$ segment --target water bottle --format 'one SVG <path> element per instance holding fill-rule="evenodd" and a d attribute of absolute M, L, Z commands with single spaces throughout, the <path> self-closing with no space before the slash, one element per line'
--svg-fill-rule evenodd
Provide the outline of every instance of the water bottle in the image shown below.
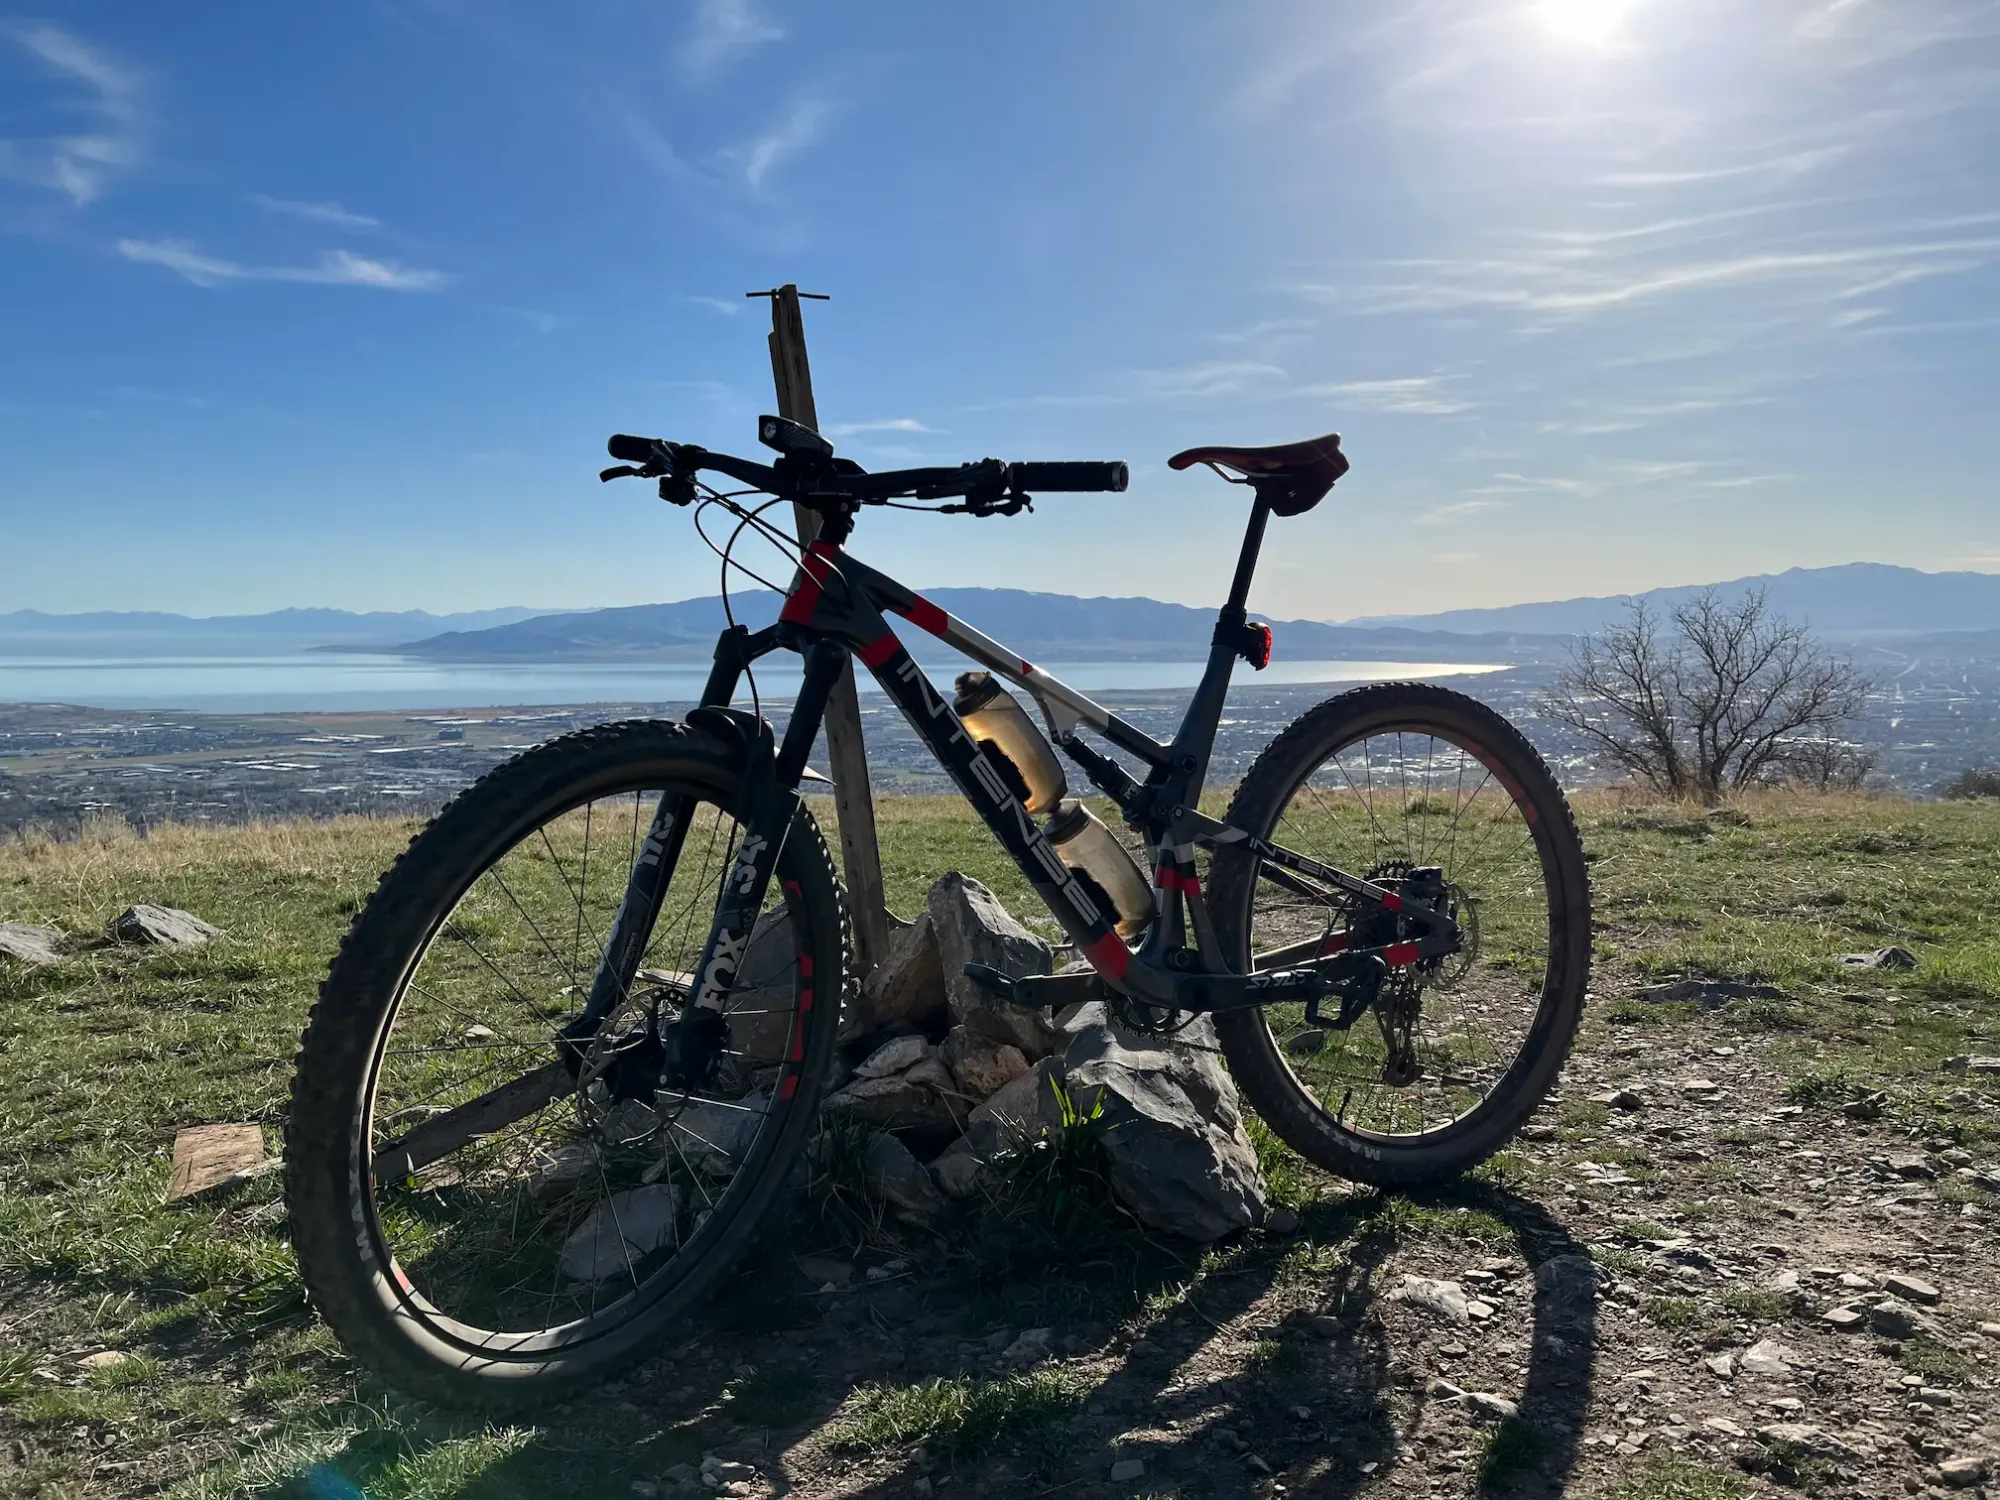
<path fill-rule="evenodd" d="M 956 693 L 953 706 L 969 733 L 998 763 L 997 770 L 1030 815 L 1040 816 L 1057 807 L 1067 790 L 1063 767 L 1056 754 L 1019 702 L 984 672 L 967 672 L 956 679 Z"/>
<path fill-rule="evenodd" d="M 1152 887 L 1142 869 L 1104 823 L 1078 801 L 1064 801 L 1043 829 L 1054 851 L 1100 908 L 1107 911 L 1120 936 L 1130 938 L 1145 928 L 1155 912 Z"/>

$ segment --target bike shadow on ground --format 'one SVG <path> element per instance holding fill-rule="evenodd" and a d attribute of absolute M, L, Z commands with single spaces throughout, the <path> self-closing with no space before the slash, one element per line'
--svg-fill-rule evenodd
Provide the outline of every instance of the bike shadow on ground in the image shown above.
<path fill-rule="evenodd" d="M 1461 1493 L 1561 1496 L 1577 1466 L 1596 1359 L 1595 1278 L 1585 1253 L 1541 1203 L 1497 1185 L 1465 1184 L 1435 1196 L 1400 1198 L 1365 1192 L 1313 1206 L 1292 1238 L 1248 1241 L 1203 1259 L 1165 1254 L 1140 1261 L 1108 1287 L 1054 1275 L 985 1285 L 927 1267 L 846 1288 L 776 1287 L 795 1259 L 782 1243 L 738 1275 L 685 1347 L 547 1417 L 539 1440 L 490 1467 L 460 1493 L 468 1500 L 600 1493 L 577 1466 L 595 1467 L 609 1496 L 698 1465 L 705 1454 L 750 1465 L 762 1476 L 748 1493 L 808 1491 L 860 1500 L 1079 1497 L 1274 1495 L 1341 1500 L 1407 1466 Z M 864 1387 L 909 1388 L 933 1379 L 995 1381 L 1011 1373 L 998 1346 L 1028 1326 L 1049 1326 L 1087 1392 L 1079 1404 L 1006 1431 L 979 1452 L 926 1451 L 913 1441 L 834 1457 L 824 1436 L 853 1413 L 849 1398 Z M 1425 1348 L 1391 1341 L 1390 1258 L 1413 1248 L 1395 1263 L 1396 1272 L 1507 1254 L 1534 1280 L 1481 1331 L 1522 1348 L 1518 1380 L 1486 1379 L 1518 1412 L 1497 1421 L 1433 1383 Z M 1443 1249 L 1410 1228 L 1432 1210 L 1472 1210 L 1504 1226 L 1511 1242 Z M 1448 1324 L 1411 1337 L 1433 1343 L 1455 1336 Z M 694 1495 L 717 1487 L 700 1481 L 658 1493 Z"/>

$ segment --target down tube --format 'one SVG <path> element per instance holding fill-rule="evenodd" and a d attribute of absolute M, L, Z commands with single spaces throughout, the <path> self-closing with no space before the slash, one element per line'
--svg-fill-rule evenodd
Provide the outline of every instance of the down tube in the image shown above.
<path fill-rule="evenodd" d="M 1078 949 L 1104 977 L 1122 987 L 1131 954 L 1108 920 L 1063 864 L 1040 829 L 1007 786 L 986 752 L 967 734 L 958 716 L 901 645 L 880 661 L 863 660 L 1044 901 Z"/>

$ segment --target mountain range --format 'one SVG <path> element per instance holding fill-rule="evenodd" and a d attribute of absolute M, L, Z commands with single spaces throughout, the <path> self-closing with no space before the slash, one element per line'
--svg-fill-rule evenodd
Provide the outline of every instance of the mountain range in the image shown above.
<path fill-rule="evenodd" d="M 438 615 L 422 610 L 360 613 L 325 608 L 295 608 L 253 615 L 199 617 L 148 611 L 58 614 L 29 610 L 0 613 L 0 655 L 31 657 L 56 656 L 150 657 L 167 656 L 250 656 L 287 653 L 320 646 L 343 646 L 359 649 L 390 647 L 417 634 L 490 628 L 545 614 L 545 610 L 513 606 Z"/>
<path fill-rule="evenodd" d="M 1195 659 L 1205 655 L 1215 624 L 1215 611 L 1141 598 L 1090 598 L 1007 589 L 942 588 L 925 591 L 926 598 L 1030 659 L 1078 661 Z M 719 595 L 668 603 L 545 616 L 490 629 L 449 633 L 405 643 L 398 653 L 431 661 L 706 660 L 726 619 Z M 1277 650 L 1290 660 L 1358 658 L 1410 661 L 1463 659 L 1468 652 L 1522 658 L 1563 644 L 1554 637 L 1533 641 L 1513 632 L 1448 633 L 1399 624 L 1358 628 L 1312 621 L 1274 622 Z M 761 590 L 730 596 L 734 619 L 755 630 L 775 620 L 781 596 Z M 953 649 L 892 616 L 889 621 L 919 659 L 955 662 Z"/>
<path fill-rule="evenodd" d="M 1729 599 L 1762 588 L 1775 612 L 1810 625 L 1824 637 L 1849 640 L 2000 628 L 2000 574 L 1963 571 L 1934 573 L 1877 563 L 1855 563 L 1741 578 L 1712 586 Z M 1362 626 L 1398 624 L 1421 629 L 1471 633 L 1501 631 L 1574 636 L 1598 631 L 1625 612 L 1627 596 L 1595 596 L 1486 609 L 1466 609 L 1415 617 L 1385 616 L 1346 622 Z M 1639 596 L 1661 615 L 1701 592 L 1705 584 L 1654 589 Z"/>
<path fill-rule="evenodd" d="M 112 612 L 66 615 L 25 610 L 0 615 L 0 657 L 256 656 L 311 650 L 392 654 L 437 662 L 703 660 L 726 619 L 721 598 L 710 596 L 667 603 L 559 613 L 515 607 L 451 614 L 293 609 L 265 614 L 198 618 L 164 613 Z M 1951 634 L 1955 652 L 1989 656 L 1988 641 L 2000 641 L 2000 575 L 1965 571 L 1933 573 L 1882 564 L 1859 563 L 1734 579 L 1714 586 L 1728 599 L 1762 588 L 1775 610 L 1837 641 L 1882 643 Z M 1600 630 L 1626 610 L 1627 596 L 1589 597 L 1415 616 L 1273 622 L 1279 655 L 1290 660 L 1529 661 L 1559 655 L 1571 637 Z M 926 597 L 1033 660 L 1188 660 L 1206 653 L 1214 611 L 1140 597 L 1090 598 L 1009 589 L 939 588 Z M 730 597 L 736 619 L 756 629 L 774 619 L 779 596 L 759 589 Z M 918 656 L 928 661 L 955 659 L 939 642 L 892 619 Z M 1638 596 L 1662 614 L 1699 592 L 1701 585 L 1660 588 Z"/>

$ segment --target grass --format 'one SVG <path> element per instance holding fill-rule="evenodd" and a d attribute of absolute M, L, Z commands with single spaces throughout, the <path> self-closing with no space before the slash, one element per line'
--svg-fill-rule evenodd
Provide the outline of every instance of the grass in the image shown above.
<path fill-rule="evenodd" d="M 1695 1328 L 1705 1321 L 1700 1304 L 1693 1299 L 1667 1296 L 1646 1298 L 1640 1305 L 1641 1314 L 1657 1326 L 1670 1331 L 1681 1331 Z"/>
<path fill-rule="evenodd" d="M 1783 1092 L 1788 1102 L 1812 1108 L 1824 1108 L 1841 1103 L 1855 1096 L 1857 1090 L 1853 1079 L 1847 1067 L 1837 1065 L 1816 1068 L 1789 1081 Z"/>
<path fill-rule="evenodd" d="M 1977 1371 L 1973 1361 L 1956 1350 L 1927 1336 L 1919 1336 L 1900 1342 L 1895 1352 L 1895 1360 L 1904 1370 L 1921 1377 L 1930 1385 L 1962 1385 L 1973 1379 Z"/>
<path fill-rule="evenodd" d="M 1599 1500 L 1742 1500 L 1750 1491 L 1750 1486 L 1740 1475 L 1676 1457 L 1659 1457 L 1650 1461 L 1635 1474 L 1600 1492 Z"/>
<path fill-rule="evenodd" d="M 1028 1456 L 1042 1468 L 1059 1461 L 1068 1446 L 1070 1423 L 1087 1392 L 1078 1375 L 1053 1367 L 991 1380 L 957 1377 L 901 1386 L 873 1385 L 854 1393 L 833 1432 L 830 1444 L 836 1452 L 865 1453 L 922 1447 L 947 1461 L 977 1457 L 1002 1446 Z"/>
<path fill-rule="evenodd" d="M 75 937 L 73 954 L 47 970 L 0 966 L 0 1298 L 34 1313 L 13 1323 L 0 1363 L 0 1437 L 33 1447 L 35 1484 L 48 1497 L 93 1493 L 99 1463 L 134 1461 L 126 1479 L 182 1498 L 301 1493 L 299 1477 L 320 1464 L 375 1496 L 625 1495 L 655 1450 L 560 1419 L 541 1429 L 490 1427 L 412 1416 L 356 1370 L 305 1308 L 274 1178 L 217 1199 L 164 1204 L 173 1133 L 184 1124 L 254 1120 L 278 1149 L 296 1034 L 343 929 L 415 828 L 409 821 L 348 819 L 235 827 L 86 825 L 79 837 L 0 840 L 0 919 L 53 924 Z M 1946 1095 L 1994 1081 L 1939 1069 L 1949 1055 L 1991 1049 L 2000 1028 L 2000 800 L 1918 803 L 1886 797 L 1759 796 L 1743 805 L 1748 821 L 1595 793 L 1576 800 L 1593 872 L 1601 975 L 1699 976 L 1775 985 L 1787 999 L 1730 1002 L 1717 1013 L 1821 1108 L 1879 1090 L 1895 1101 L 1879 1129 L 1976 1132 Z M 1174 1309 L 1202 1279 L 1191 1255 L 1143 1263 L 1094 1195 L 1087 1149 L 1053 1145 L 986 1222 L 1000 1239 L 1067 1222 L 1061 1235 L 1106 1234 L 1096 1270 L 1039 1279 L 990 1275 L 969 1259 L 962 1305 L 1007 1319 L 1106 1321 Z M 1358 1241 L 1435 1239 L 1506 1251 L 1517 1238 L 1471 1183 L 1448 1195 L 1339 1197 L 1249 1118 L 1276 1200 L 1303 1210 L 1314 1258 Z M 1027 885 L 957 800 L 885 796 L 877 801 L 889 905 L 912 914 L 932 877 L 951 867 L 979 877 L 1035 931 L 1056 934 Z M 842 1432 L 883 1432 L 906 1419 L 970 1450 L 994 1431 L 1056 1431 L 1075 1403 L 1036 1376 L 964 1386 L 955 1397 L 872 1397 L 841 1416 Z M 95 937 L 123 906 L 142 900 L 189 908 L 225 930 L 219 942 L 182 954 L 110 945 Z M 903 1236 L 849 1180 L 828 1178 L 826 1237 L 852 1250 Z M 729 1409 L 808 1421 L 815 1392 L 775 1367 L 732 1386 Z M 1626 1118 L 1573 1092 L 1548 1117 L 1599 1161 L 1620 1149 Z M 1668 1468 L 1633 1500 L 1719 1500 L 1712 1471 Z M 104 1347 L 140 1356 L 127 1383 L 73 1383 L 75 1358 Z M 1845 970 L 1836 955 L 1897 944 L 1919 956 L 1915 971 Z M 1624 1242 L 1591 1247 L 1598 1263 L 1636 1282 L 1651 1261 Z M 1647 1006 L 1623 1034 L 1651 1042 L 1687 1008 Z M 1897 1357 L 1929 1379 L 1950 1379 L 1945 1355 L 1910 1341 Z M 785 1298 L 734 1298 L 768 1321 L 806 1315 Z M 1939 1196 L 1993 1206 L 1991 1194 L 1948 1180 Z M 680 1431 L 658 1441 L 679 1453 L 698 1440 Z M 1519 1169 L 1502 1162 L 1488 1176 L 1515 1183 Z"/>
<path fill-rule="evenodd" d="M 1522 1418 L 1515 1416 L 1502 1419 L 1485 1435 L 1477 1468 L 1478 1483 L 1482 1489 L 1503 1488 L 1536 1468 L 1548 1450 L 1548 1441 L 1538 1429 Z"/>
<path fill-rule="evenodd" d="M 1723 1298 L 1724 1307 L 1738 1317 L 1755 1322 L 1775 1322 L 1790 1317 L 1802 1301 L 1797 1294 L 1766 1289 L 1739 1287 L 1728 1291 Z"/>

